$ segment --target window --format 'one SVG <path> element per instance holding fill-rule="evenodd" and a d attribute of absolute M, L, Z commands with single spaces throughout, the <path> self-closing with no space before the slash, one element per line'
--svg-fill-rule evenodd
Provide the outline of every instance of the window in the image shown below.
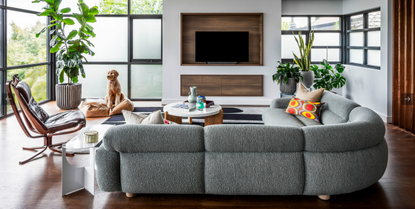
<path fill-rule="evenodd" d="M 89 7 L 97 5 L 100 13 L 96 16 L 97 22 L 92 24 L 96 37 L 89 40 L 96 46 L 91 49 L 95 52 L 95 56 L 86 56 L 88 62 L 85 66 L 86 78 L 79 78 L 82 84 L 82 98 L 103 98 L 106 94 L 106 84 L 107 86 L 106 74 L 109 70 L 113 69 L 117 70 L 120 74 L 118 78 L 122 84 L 122 91 L 124 95 L 133 100 L 160 100 L 162 96 L 161 76 L 162 56 L 162 0 L 119 0 L 113 1 L 91 0 L 86 2 Z M 76 1 L 62 1 L 63 7 L 70 7 L 77 12 Z M 127 8 L 131 8 L 130 13 Z"/>
<path fill-rule="evenodd" d="M 312 64 L 316 64 L 321 63 L 323 59 L 327 59 L 330 62 L 341 62 L 342 52 L 341 50 L 342 46 L 342 20 L 341 16 L 282 16 L 282 25 L 281 50 L 282 62 L 293 62 L 293 52 L 297 55 L 299 54 L 298 46 L 293 35 L 293 34 L 297 36 L 300 31 L 307 45 L 311 31 L 314 31 L 314 43 L 310 53 Z"/>
<path fill-rule="evenodd" d="M 36 33 L 46 26 L 48 17 L 39 17 L 36 15 L 41 10 L 42 6 L 38 4 L 33 4 L 29 3 L 25 0 L 14 0 L 12 1 L 7 1 L 7 5 L 0 5 L 0 26 L 0 37 L 2 38 L 0 42 L 0 88 L 2 95 L 0 103 L 0 117 L 6 115 L 12 111 L 11 106 L 7 103 L 6 96 L 6 82 L 12 79 L 13 74 L 18 74 L 22 81 L 27 82 L 31 89 L 34 99 L 41 103 L 51 99 L 50 90 L 51 85 L 50 81 L 53 74 L 50 73 L 51 68 L 50 55 L 48 52 L 48 38 L 46 34 L 42 34 L 39 38 L 34 37 Z"/>
<path fill-rule="evenodd" d="M 380 31 L 381 21 L 380 13 L 379 9 L 377 9 L 346 16 L 346 56 L 345 63 L 347 64 L 367 67 L 369 68 L 380 69 L 380 65 L 381 35 Z"/>
<path fill-rule="evenodd" d="M 162 22 L 163 0 L 86 0 L 88 7 L 99 6 L 99 13 L 96 17 L 98 22 L 92 25 L 97 36 L 90 41 L 96 46 L 92 50 L 97 54 L 93 57 L 87 56 L 89 63 L 85 64 L 86 78 L 80 78 L 80 83 L 83 83 L 83 98 L 104 98 L 107 81 L 105 77 L 108 70 L 115 69 L 120 72 L 120 78 L 123 93 L 133 100 L 160 100 L 162 96 Z M 47 23 L 50 17 L 37 17 L 45 3 L 33 4 L 28 0 L 8 0 L 7 4 L 0 0 L 0 38 L 0 90 L 2 94 L 0 102 L 0 118 L 12 110 L 7 106 L 5 83 L 16 73 L 31 86 L 33 96 L 39 103 L 54 99 L 54 86 L 57 81 L 51 56 L 49 50 L 47 33 L 43 34 L 39 38 L 35 38 L 35 34 Z M 77 0 L 64 0 L 59 8 L 71 7 L 72 11 L 78 12 Z M 68 32 L 70 28 L 76 26 L 67 26 Z"/>

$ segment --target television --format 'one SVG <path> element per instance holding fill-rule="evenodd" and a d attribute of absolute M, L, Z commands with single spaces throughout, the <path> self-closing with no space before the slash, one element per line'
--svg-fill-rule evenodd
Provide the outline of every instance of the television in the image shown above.
<path fill-rule="evenodd" d="M 195 31 L 195 62 L 203 62 L 215 64 L 216 63 L 225 63 L 249 62 L 249 31 L 231 31 L 233 32 L 225 31 Z"/>

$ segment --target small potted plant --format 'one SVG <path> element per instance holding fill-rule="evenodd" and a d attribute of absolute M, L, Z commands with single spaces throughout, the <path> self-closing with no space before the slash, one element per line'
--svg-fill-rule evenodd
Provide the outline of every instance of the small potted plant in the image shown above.
<path fill-rule="evenodd" d="M 310 70 L 310 65 L 311 61 L 310 56 L 311 47 L 313 46 L 314 38 L 314 31 L 311 32 L 309 39 L 308 45 L 305 44 L 304 40 L 301 35 L 301 30 L 298 34 L 298 38 L 294 36 L 298 46 L 300 54 L 299 56 L 293 53 L 294 57 L 294 62 L 298 65 L 301 70 L 301 74 L 303 78 L 302 84 L 303 83 L 308 89 L 312 85 L 314 80 L 314 76 L 313 71 Z"/>
<path fill-rule="evenodd" d="M 316 89 L 321 88 L 325 88 L 325 90 L 330 91 L 334 88 L 340 88 L 344 86 L 346 82 L 346 78 L 340 74 L 344 72 L 345 66 L 341 64 L 336 64 L 333 71 L 333 67 L 330 64 L 325 58 L 321 64 L 322 66 L 321 70 L 317 65 L 313 65 L 311 68 L 314 73 L 315 77 L 314 83 L 313 87 Z"/>
<path fill-rule="evenodd" d="M 74 13 L 69 17 L 65 17 L 64 14 L 71 12 L 71 8 L 66 8 L 60 9 L 61 0 L 36 0 L 32 3 L 46 2 L 46 6 L 43 8 L 43 12 L 39 13 L 38 16 L 51 16 L 52 18 L 49 24 L 36 34 L 36 37 L 43 33 L 49 33 L 53 36 L 50 41 L 50 53 L 56 53 L 56 73 L 61 84 L 56 84 L 56 105 L 61 109 L 73 109 L 77 108 L 81 101 L 81 95 L 82 86 L 78 82 L 78 76 L 80 75 L 85 78 L 85 73 L 82 61 L 88 62 L 84 56 L 85 53 L 93 57 L 95 53 L 89 48 L 94 46 L 89 39 L 96 36 L 90 23 L 96 22 L 95 14 L 98 14 L 98 8 L 95 6 L 90 8 L 85 4 L 83 0 L 78 0 L 78 8 L 80 13 Z M 65 25 L 74 25 L 76 20 L 80 26 L 78 30 L 73 30 L 68 33 L 65 33 Z M 66 75 L 68 83 L 63 83 Z M 47 32 L 49 28 L 51 32 Z"/>
<path fill-rule="evenodd" d="M 294 67 L 294 64 L 288 63 L 284 64 L 280 62 L 278 62 L 277 70 L 275 74 L 273 74 L 272 78 L 274 82 L 276 82 L 281 85 L 280 86 L 280 91 L 284 94 L 293 95 L 296 91 L 298 82 L 303 79 L 299 70 L 299 67 Z"/>

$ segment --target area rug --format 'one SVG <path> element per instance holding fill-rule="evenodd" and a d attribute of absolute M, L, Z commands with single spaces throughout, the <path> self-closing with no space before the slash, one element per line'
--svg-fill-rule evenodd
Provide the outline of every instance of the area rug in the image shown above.
<path fill-rule="evenodd" d="M 262 119 L 262 115 L 261 117 L 263 111 L 269 107 L 223 107 L 223 124 L 263 124 Z M 122 114 L 117 114 L 119 115 L 114 115 L 101 124 L 121 125 L 126 123 Z M 163 111 L 163 107 L 135 107 L 133 111 L 142 114 L 148 114 L 154 111 L 159 110 Z M 192 124 L 200 125 L 204 125 L 204 118 L 193 118 Z M 184 124 L 188 124 L 188 119 L 183 117 L 182 122 Z"/>

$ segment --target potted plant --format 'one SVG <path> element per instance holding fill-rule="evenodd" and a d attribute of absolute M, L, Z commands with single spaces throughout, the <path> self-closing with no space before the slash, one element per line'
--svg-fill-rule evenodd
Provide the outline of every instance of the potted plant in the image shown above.
<path fill-rule="evenodd" d="M 301 74 L 299 70 L 299 67 L 294 67 L 294 64 L 288 63 L 284 64 L 280 62 L 278 62 L 277 70 L 275 74 L 273 74 L 272 78 L 274 82 L 276 82 L 281 85 L 280 86 L 280 90 L 283 94 L 287 94 L 291 95 L 295 93 L 297 88 L 297 84 L 302 78 Z"/>
<path fill-rule="evenodd" d="M 301 35 L 301 30 L 298 34 L 298 38 L 294 36 L 294 37 L 296 41 L 300 52 L 300 56 L 297 56 L 297 55 L 293 53 L 294 57 L 294 62 L 298 65 L 301 70 L 301 74 L 303 78 L 302 84 L 303 83 L 308 89 L 313 84 L 314 76 L 313 71 L 310 70 L 310 63 L 311 63 L 310 59 L 310 55 L 311 47 L 313 46 L 314 38 L 314 31 L 311 32 L 309 39 L 308 45 L 305 44 L 304 40 Z"/>
<path fill-rule="evenodd" d="M 312 66 L 312 71 L 314 72 L 315 78 L 313 87 L 317 89 L 320 88 L 326 88 L 324 89 L 330 91 L 334 88 L 340 88 L 344 86 L 346 82 L 346 78 L 340 74 L 344 72 L 345 66 L 341 64 L 336 64 L 334 68 L 336 70 L 333 70 L 333 68 L 330 64 L 325 58 L 321 64 L 323 68 L 320 69 L 317 65 Z"/>
<path fill-rule="evenodd" d="M 78 76 L 80 75 L 85 78 L 85 73 L 82 62 L 83 60 L 87 61 L 83 54 L 94 56 L 94 52 L 89 47 L 94 46 L 88 39 L 96 36 L 90 23 L 96 22 L 95 14 L 98 14 L 98 7 L 93 7 L 89 8 L 82 0 L 78 0 L 78 8 L 80 13 L 74 13 L 69 17 L 64 17 L 64 14 L 71 12 L 70 8 L 59 9 L 62 0 L 42 0 L 42 1 L 46 2 L 46 5 L 38 16 L 50 16 L 53 18 L 48 25 L 35 35 L 37 37 L 50 29 L 50 34 L 53 34 L 49 44 L 50 44 L 50 53 L 56 53 L 56 72 L 59 78 L 60 84 L 56 84 L 56 104 L 61 109 L 73 109 L 77 108 L 81 101 L 81 95 L 82 86 L 78 82 Z M 75 25 L 75 19 L 80 25 L 79 29 L 70 31 L 66 36 L 65 31 L 65 25 Z M 32 3 L 39 3 L 41 0 L 36 0 Z M 65 79 L 65 74 L 67 78 L 67 83 L 63 83 Z"/>

